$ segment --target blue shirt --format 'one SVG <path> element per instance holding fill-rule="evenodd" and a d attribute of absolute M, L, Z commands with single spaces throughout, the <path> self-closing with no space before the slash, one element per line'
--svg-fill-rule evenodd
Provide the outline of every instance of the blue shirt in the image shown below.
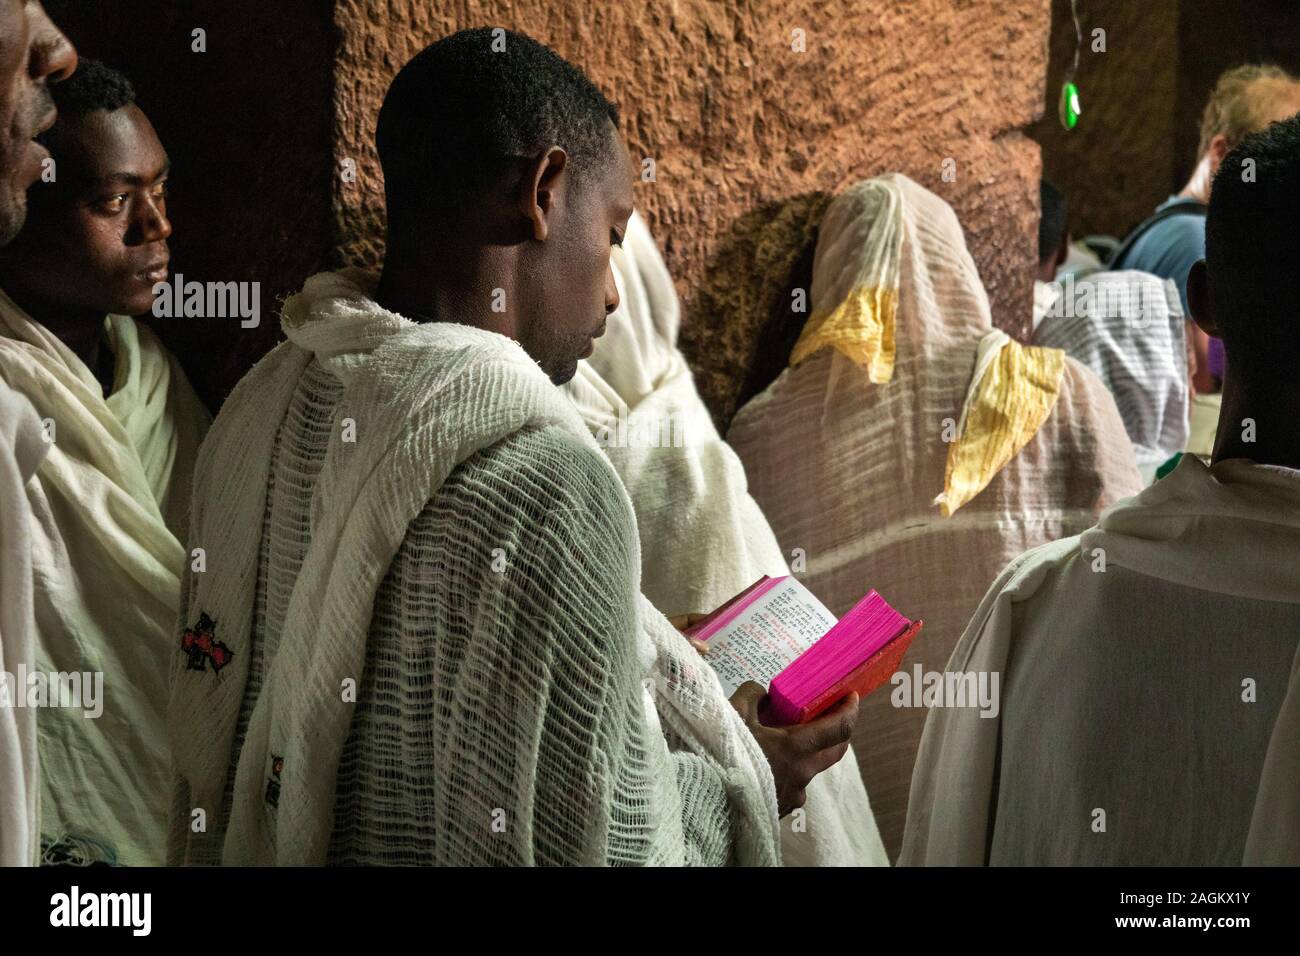
<path fill-rule="evenodd" d="M 1177 285 L 1185 316 L 1190 314 L 1187 301 L 1187 280 L 1191 267 L 1205 255 L 1205 216 L 1193 213 L 1173 215 L 1154 225 L 1138 238 L 1122 260 L 1112 264 L 1112 270 L 1131 269 L 1151 273 L 1163 279 L 1172 279 Z M 1172 196 L 1157 208 L 1158 212 L 1180 199 L 1176 196 Z"/>

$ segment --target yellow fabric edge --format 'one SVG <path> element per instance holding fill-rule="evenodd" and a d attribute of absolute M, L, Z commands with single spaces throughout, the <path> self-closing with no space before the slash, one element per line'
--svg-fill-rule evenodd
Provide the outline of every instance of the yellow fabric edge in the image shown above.
<path fill-rule="evenodd" d="M 983 490 L 988 484 L 1032 439 L 1050 414 L 1058 398 L 1065 367 L 1065 352 L 1059 349 L 1026 346 L 1010 340 L 973 388 L 977 390 L 967 416 L 963 432 L 948 448 L 944 492 L 939 501 L 943 517 L 949 517 Z"/>
<path fill-rule="evenodd" d="M 891 380 L 894 367 L 895 349 L 895 327 L 898 297 L 897 288 L 873 286 L 856 288 L 830 313 L 814 314 L 806 325 L 791 353 L 790 364 L 793 368 L 826 346 L 836 349 L 866 371 L 871 382 L 881 384 Z"/>

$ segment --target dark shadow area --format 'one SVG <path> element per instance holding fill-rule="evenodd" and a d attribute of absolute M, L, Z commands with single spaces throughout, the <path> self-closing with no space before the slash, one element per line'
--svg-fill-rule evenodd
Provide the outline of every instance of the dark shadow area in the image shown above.
<path fill-rule="evenodd" d="M 338 43 L 330 4 L 312 0 L 282 0 L 253 4 L 210 0 L 162 5 L 148 0 L 114 0 L 110 3 L 46 0 L 47 10 L 85 56 L 95 57 L 124 72 L 136 86 L 138 102 L 153 123 L 173 163 L 168 211 L 172 224 L 172 270 L 191 282 L 260 282 L 260 326 L 244 329 L 238 317 L 148 320 L 181 361 L 201 397 L 214 411 L 245 371 L 279 339 L 279 301 L 329 262 L 333 228 L 331 205 L 332 166 L 333 66 Z M 195 52 L 194 30 L 205 30 L 205 52 Z"/>
<path fill-rule="evenodd" d="M 1292 0 L 1165 0 L 1154 3 L 1133 3 L 1129 0 L 1079 0 L 1082 39 L 1077 77 L 1083 111 L 1078 126 L 1067 132 L 1058 122 L 1056 106 L 1063 81 L 1075 55 L 1076 37 L 1068 0 L 1053 0 L 1049 64 L 1046 80 L 1044 116 L 1027 131 L 1042 146 L 1044 175 L 1065 192 L 1070 202 L 1072 227 L 1077 237 L 1091 232 L 1122 236 L 1153 212 L 1156 206 L 1183 187 L 1196 166 L 1203 111 L 1221 73 L 1245 63 L 1271 63 L 1300 75 L 1300 7 Z M 1104 50 L 1095 50 L 1098 30 L 1104 30 Z"/>
<path fill-rule="evenodd" d="M 816 234 L 823 212 L 833 197 L 825 192 L 812 192 L 770 202 L 747 213 L 734 222 L 708 264 L 680 334 L 680 347 L 695 373 L 697 386 L 720 432 L 725 433 L 736 410 L 779 375 L 808 315 L 793 312 L 791 291 L 802 281 L 811 299 L 811 267 Z"/>

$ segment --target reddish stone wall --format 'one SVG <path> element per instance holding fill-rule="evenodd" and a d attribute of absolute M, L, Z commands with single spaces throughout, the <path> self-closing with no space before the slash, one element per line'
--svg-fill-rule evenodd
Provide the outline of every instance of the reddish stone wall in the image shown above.
<path fill-rule="evenodd" d="M 581 66 L 623 108 L 625 136 L 634 155 L 656 159 L 656 182 L 638 184 L 638 198 L 673 270 L 701 347 L 693 351 L 714 410 L 723 412 L 756 345 L 746 329 L 738 345 L 710 349 L 715 324 L 729 317 L 692 309 L 706 274 L 725 283 L 783 283 L 785 277 L 755 276 L 738 257 L 719 256 L 724 240 L 762 208 L 802 195 L 837 191 L 855 179 L 898 168 L 950 199 L 961 217 L 1002 326 L 1017 333 L 1027 322 L 1036 219 L 1037 147 L 1018 132 L 1041 108 L 1049 0 L 758 0 L 742 3 L 684 0 L 631 4 L 584 0 L 295 0 L 159 4 L 154 0 L 116 0 L 112 5 L 50 0 L 51 10 L 82 49 L 128 71 L 174 160 L 174 266 L 191 278 L 262 281 L 265 322 L 259 331 L 210 320 L 164 330 L 206 398 L 217 402 L 276 336 L 275 300 L 324 265 L 346 261 L 377 264 L 383 252 L 382 182 L 372 145 L 375 118 L 388 82 L 405 61 L 430 41 L 467 25 L 500 25 L 529 32 Z M 190 30 L 207 29 L 208 52 L 190 52 Z M 356 183 L 338 175 L 348 157 L 359 162 Z M 956 181 L 942 181 L 944 159 L 956 160 Z M 806 53 L 792 51 L 793 30 L 804 30 Z"/>
<path fill-rule="evenodd" d="M 1038 148 L 1016 131 L 1033 120 L 1041 108 L 1050 0 L 978 0 L 956 5 L 947 0 L 801 0 L 731 4 L 692 0 L 645 4 L 591 3 L 586 0 L 338 0 L 335 15 L 340 41 L 336 79 L 336 168 L 348 158 L 358 160 L 358 182 L 335 181 L 341 257 L 373 265 L 382 258 L 383 184 L 373 146 L 373 125 L 388 82 L 405 61 L 436 38 L 469 26 L 501 26 L 529 33 L 578 65 L 622 108 L 625 137 L 634 156 L 655 158 L 656 182 L 638 184 L 637 196 L 687 304 L 687 321 L 725 321 L 725 317 L 694 315 L 691 299 L 722 239 L 743 215 L 769 202 L 809 192 L 838 190 L 859 178 L 900 169 L 952 201 L 964 225 L 1002 327 L 1022 333 L 1028 322 L 1037 217 Z M 956 181 L 942 181 L 943 159 L 956 160 Z M 806 53 L 792 51 L 793 30 L 804 30 Z M 705 390 L 716 411 L 734 396 Z M 695 351 L 696 368 L 706 373 L 710 358 Z"/>

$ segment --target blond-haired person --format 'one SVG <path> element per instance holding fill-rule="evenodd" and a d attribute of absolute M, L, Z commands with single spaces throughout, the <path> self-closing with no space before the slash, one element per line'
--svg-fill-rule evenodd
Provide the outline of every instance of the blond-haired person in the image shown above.
<path fill-rule="evenodd" d="M 1220 76 L 1206 106 L 1202 120 L 1196 167 L 1182 190 L 1164 201 L 1126 240 L 1111 265 L 1112 270 L 1139 270 L 1174 280 L 1178 287 L 1185 315 L 1190 315 L 1187 298 L 1187 276 L 1193 264 L 1204 256 L 1206 211 L 1213 179 L 1228 152 L 1249 135 L 1300 112 L 1300 79 L 1277 66 L 1248 64 L 1229 69 Z M 1191 373 L 1198 400 L 1193 403 L 1190 450 L 1208 456 L 1217 421 L 1218 395 L 1224 375 L 1224 354 L 1221 342 L 1206 335 L 1189 321 L 1186 332 L 1195 357 Z"/>

